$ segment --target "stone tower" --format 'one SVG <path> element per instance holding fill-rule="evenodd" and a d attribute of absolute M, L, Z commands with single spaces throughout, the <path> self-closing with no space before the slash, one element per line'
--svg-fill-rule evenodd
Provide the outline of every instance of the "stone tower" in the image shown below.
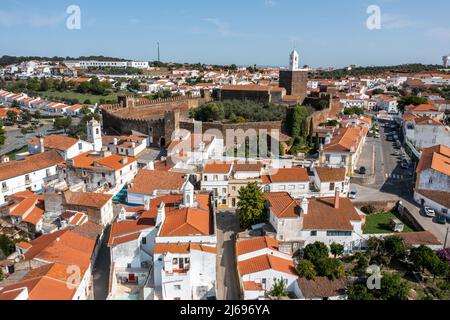
<path fill-rule="evenodd" d="M 280 70 L 279 79 L 279 86 L 286 89 L 287 96 L 288 95 L 298 96 L 302 104 L 306 97 L 308 76 L 308 72 L 299 68 L 299 55 L 295 49 L 290 55 L 289 60 L 289 66 L 288 70 Z"/>
<path fill-rule="evenodd" d="M 87 129 L 87 136 L 88 142 L 90 142 L 93 146 L 93 150 L 98 152 L 101 151 L 102 147 L 102 141 L 101 124 L 97 120 L 93 119 L 92 120 L 88 122 Z"/>

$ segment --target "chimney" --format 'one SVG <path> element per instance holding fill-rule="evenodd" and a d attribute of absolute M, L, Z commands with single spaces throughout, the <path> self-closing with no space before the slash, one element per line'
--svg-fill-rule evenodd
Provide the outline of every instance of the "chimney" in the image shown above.
<path fill-rule="evenodd" d="M 118 144 L 118 139 L 116 138 L 113 139 L 113 143 L 116 147 Z"/>
<path fill-rule="evenodd" d="M 301 207 L 303 214 L 303 215 L 307 215 L 308 213 L 309 206 L 309 202 L 307 198 L 305 196 L 301 202 Z"/>
<path fill-rule="evenodd" d="M 335 209 L 339 209 L 340 205 L 340 191 L 338 187 L 336 190 L 335 196 L 334 207 Z"/>
<path fill-rule="evenodd" d="M 39 136 L 39 153 L 44 153 L 45 151 L 45 141 L 43 136 L 41 136 L 43 135 Z"/>
<path fill-rule="evenodd" d="M 126 164 L 128 163 L 128 157 L 124 156 L 126 157 L 122 157 L 121 162 L 121 163 L 125 165 Z"/>
<path fill-rule="evenodd" d="M 164 223 L 165 219 L 165 204 L 163 201 L 158 208 L 157 212 L 156 225 L 157 227 L 162 225 Z"/>
<path fill-rule="evenodd" d="M 149 200 L 148 198 L 144 200 L 144 207 L 145 211 L 149 211 L 150 209 L 150 198 Z"/>

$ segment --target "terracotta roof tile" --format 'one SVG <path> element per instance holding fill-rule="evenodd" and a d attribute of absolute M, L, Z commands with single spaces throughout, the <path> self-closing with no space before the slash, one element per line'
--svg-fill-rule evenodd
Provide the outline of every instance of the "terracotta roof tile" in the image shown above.
<path fill-rule="evenodd" d="M 128 192 L 153 195 L 157 191 L 180 191 L 185 182 L 185 175 L 181 173 L 169 172 L 170 171 L 152 170 L 153 171 L 145 170 L 141 170 L 137 175 L 133 181 L 131 186 L 128 190 Z"/>
<path fill-rule="evenodd" d="M 241 240 L 236 243 L 236 252 L 237 256 L 243 255 L 249 253 L 261 250 L 267 248 L 278 252 L 279 242 L 271 237 L 255 237 L 253 238 Z"/>
<path fill-rule="evenodd" d="M 56 150 L 46 152 L 33 155 L 28 157 L 23 160 L 16 161 L 12 161 L 7 163 L 0 164 L 0 181 L 2 181 L 15 177 L 31 173 L 36 171 L 41 170 L 55 166 L 63 162 L 63 159 Z"/>
<path fill-rule="evenodd" d="M 265 193 L 264 195 L 267 200 L 270 204 L 271 209 L 274 214 L 279 218 L 298 218 L 300 213 L 300 208 L 297 202 L 286 192 L 280 192 L 278 193 Z"/>
<path fill-rule="evenodd" d="M 333 168 L 319 167 L 315 167 L 315 171 L 316 171 L 319 178 L 322 183 L 333 182 L 338 182 L 345 181 L 346 177 L 346 172 L 345 168 Z"/>
<path fill-rule="evenodd" d="M 308 182 L 309 180 L 309 176 L 307 170 L 304 168 L 282 168 L 278 169 L 275 170 L 277 170 L 275 174 L 269 174 L 267 177 L 268 181 L 272 183 L 299 182 Z"/>
<path fill-rule="evenodd" d="M 69 191 L 64 194 L 66 202 L 69 205 L 88 207 L 101 208 L 107 204 L 112 198 L 112 195 L 105 194 L 99 193 L 94 193 L 72 192 Z"/>
<path fill-rule="evenodd" d="M 250 259 L 238 262 L 238 268 L 240 276 L 259 272 L 272 269 L 281 272 L 292 275 L 297 275 L 294 265 L 293 261 L 291 260 L 280 258 L 276 256 L 270 255 L 262 255 Z"/>

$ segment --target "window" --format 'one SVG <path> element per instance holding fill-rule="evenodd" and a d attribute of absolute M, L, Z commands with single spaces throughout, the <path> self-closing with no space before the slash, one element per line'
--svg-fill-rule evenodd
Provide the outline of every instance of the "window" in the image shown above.
<path fill-rule="evenodd" d="M 28 184 L 30 181 L 30 176 L 29 175 L 25 175 L 25 180 Z"/>
<path fill-rule="evenodd" d="M 147 243 L 146 239 L 147 240 L 144 236 L 144 238 L 142 238 L 142 244 L 144 245 L 148 244 Z"/>
<path fill-rule="evenodd" d="M 176 291 L 180 291 L 181 289 L 181 285 L 174 285 L 174 290 Z"/>
<path fill-rule="evenodd" d="M 218 175 L 214 175 L 213 178 L 214 181 L 218 181 Z"/>
<path fill-rule="evenodd" d="M 346 163 L 347 161 L 347 157 L 345 156 L 341 156 L 341 163 Z"/>
<path fill-rule="evenodd" d="M 81 151 L 83 148 L 83 144 L 82 143 L 78 143 L 78 149 Z"/>
<path fill-rule="evenodd" d="M 295 185 L 289 185 L 288 188 L 288 190 L 295 190 Z"/>
<path fill-rule="evenodd" d="M 433 184 L 433 177 L 430 177 L 429 180 L 429 184 Z"/>
<path fill-rule="evenodd" d="M 330 159 L 331 159 L 330 155 L 325 155 L 325 162 L 330 163 Z"/>
<path fill-rule="evenodd" d="M 7 185 L 6 182 L 3 182 L 2 185 L 2 189 L 5 190 L 7 189 Z"/>
<path fill-rule="evenodd" d="M 52 174 L 51 173 L 50 169 L 46 169 L 46 177 L 48 177 Z"/>
<path fill-rule="evenodd" d="M 280 191 L 285 191 L 286 190 L 286 186 L 282 185 L 284 186 L 281 186 L 279 187 Z"/>
<path fill-rule="evenodd" d="M 236 191 L 236 187 L 234 185 L 232 188 L 232 191 Z"/>
<path fill-rule="evenodd" d="M 310 236 L 315 237 L 317 236 L 317 231 L 311 231 L 310 234 Z"/>
<path fill-rule="evenodd" d="M 227 194 L 227 189 L 226 188 L 222 188 L 222 192 L 223 194 Z"/>
<path fill-rule="evenodd" d="M 178 258 L 173 258 L 173 262 L 171 262 L 175 265 L 178 264 Z"/>
<path fill-rule="evenodd" d="M 335 189 L 335 183 L 330 183 L 330 188 L 329 189 L 330 191 L 334 191 Z"/>
<path fill-rule="evenodd" d="M 206 174 L 204 177 L 204 181 L 208 181 L 208 176 Z"/>
<path fill-rule="evenodd" d="M 131 263 L 128 263 L 127 266 L 128 269 L 131 269 L 132 266 Z"/>
<path fill-rule="evenodd" d="M 351 236 L 352 234 L 352 232 L 350 231 L 327 231 L 327 236 L 330 237 L 338 237 Z"/>

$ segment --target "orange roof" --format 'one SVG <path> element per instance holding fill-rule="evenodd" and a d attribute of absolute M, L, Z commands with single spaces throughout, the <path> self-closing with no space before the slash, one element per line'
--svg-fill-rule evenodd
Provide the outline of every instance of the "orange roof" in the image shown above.
<path fill-rule="evenodd" d="M 319 178 L 322 183 L 333 182 L 338 182 L 345 181 L 346 177 L 346 172 L 345 168 L 333 168 L 319 167 L 315 167 L 315 169 Z"/>
<path fill-rule="evenodd" d="M 272 212 L 279 218 L 295 218 L 299 217 L 300 209 L 298 203 L 291 197 L 289 193 L 285 192 L 281 192 L 277 193 L 265 193 L 264 195 L 268 202 L 269 201 Z"/>
<path fill-rule="evenodd" d="M 324 151 L 350 152 L 352 149 L 356 150 L 361 142 L 363 137 L 367 134 L 369 128 L 363 128 L 360 126 L 356 126 L 352 127 L 348 127 L 337 129 L 334 134 L 329 144 L 324 145 Z"/>
<path fill-rule="evenodd" d="M 140 220 L 135 220 L 116 222 L 112 224 L 111 228 L 110 237 L 108 242 L 108 246 L 112 247 L 134 240 L 138 239 L 141 231 L 147 229 L 152 228 L 155 224 L 155 219 L 138 219 Z"/>
<path fill-rule="evenodd" d="M 54 150 L 42 153 L 41 153 L 27 157 L 23 160 L 13 161 L 6 163 L 0 164 L 0 181 L 2 181 L 15 177 L 35 172 L 36 171 L 45 169 L 62 163 L 63 159 L 57 151 Z"/>
<path fill-rule="evenodd" d="M 43 235 L 35 239 L 30 242 L 31 246 L 24 255 L 26 260 L 30 260 L 37 259 L 51 263 L 61 263 L 67 265 L 75 265 L 85 269 L 90 265 L 92 254 L 96 244 L 96 240 L 77 232 L 76 229 L 66 229 L 52 233 L 54 234 Z"/>
<path fill-rule="evenodd" d="M 128 156 L 128 157 L 121 156 L 116 154 L 105 157 L 100 157 L 98 153 L 89 151 L 80 155 L 76 157 L 71 160 L 72 166 L 76 168 L 82 168 L 96 170 L 116 171 L 121 169 L 128 165 L 130 165 L 135 162 L 136 162 L 136 158 Z M 126 162 L 122 163 L 125 158 Z"/>
<path fill-rule="evenodd" d="M 440 126 L 444 126 L 442 122 L 438 121 L 427 116 L 423 116 L 425 117 L 420 117 L 416 118 L 415 123 L 421 125 L 429 125 Z"/>
<path fill-rule="evenodd" d="M 7 113 L 10 111 L 12 111 L 16 113 L 17 114 L 21 114 L 21 111 L 19 109 L 13 108 L 0 108 L 0 118 L 5 118 L 7 117 Z"/>
<path fill-rule="evenodd" d="M 135 193 L 144 194 L 148 194 L 153 195 L 157 190 L 166 191 L 177 191 L 181 189 L 185 182 L 185 175 L 181 173 L 157 170 L 141 170 L 137 175 L 133 181 L 130 188 L 129 187 L 128 192 Z"/>
<path fill-rule="evenodd" d="M 216 247 L 201 244 L 185 243 L 156 243 L 154 249 L 154 253 L 159 254 L 171 253 L 174 254 L 187 254 L 194 250 L 215 254 L 217 253 Z"/>
<path fill-rule="evenodd" d="M 69 191 L 64 194 L 66 202 L 69 205 L 88 207 L 101 208 L 107 204 L 112 198 L 112 195 L 105 194 L 99 193 L 94 193 L 72 192 Z"/>
<path fill-rule="evenodd" d="M 279 242 L 271 237 L 255 237 L 253 238 L 241 240 L 236 243 L 236 250 L 237 256 L 243 255 L 252 252 L 258 251 L 267 248 L 278 252 Z"/>
<path fill-rule="evenodd" d="M 439 110 L 436 106 L 429 104 L 421 104 L 421 105 L 414 106 L 416 105 L 411 105 L 407 106 L 407 109 L 414 112 L 439 112 Z"/>
<path fill-rule="evenodd" d="M 442 173 L 450 177 L 450 148 L 446 146 L 442 145 L 437 146 L 431 147 L 423 150 L 419 163 L 417 167 L 417 172 L 418 174 L 428 169 L 432 169 Z"/>
<path fill-rule="evenodd" d="M 298 182 L 308 182 L 309 180 L 309 176 L 307 170 L 304 168 L 283 168 L 279 169 L 275 169 L 278 171 L 274 174 L 270 174 L 265 178 L 268 179 L 268 183 L 275 183 Z"/>
<path fill-rule="evenodd" d="M 220 162 L 215 162 L 211 163 L 208 163 L 205 167 L 203 171 L 204 174 L 227 174 L 231 172 L 232 167 L 232 163 Z"/>
<path fill-rule="evenodd" d="M 284 259 L 276 256 L 270 255 L 262 255 L 250 259 L 238 262 L 238 268 L 240 276 L 251 274 L 267 270 L 274 270 L 288 274 L 296 276 L 297 274 L 292 260 Z"/>
<path fill-rule="evenodd" d="M 243 283 L 243 287 L 245 291 L 264 291 L 264 290 L 261 284 L 252 281 L 248 281 Z"/>
<path fill-rule="evenodd" d="M 151 201 L 151 206 L 149 211 L 142 214 L 140 219 L 149 218 L 156 218 L 158 208 L 162 202 L 165 204 L 165 219 L 160 229 L 159 236 L 164 237 L 182 236 L 203 235 L 210 235 L 214 234 L 214 230 L 212 216 L 210 213 L 210 199 L 208 194 L 195 194 L 195 201 L 198 203 L 198 207 L 190 208 L 180 207 L 179 205 L 182 201 L 184 195 L 168 195 L 156 198 Z"/>
<path fill-rule="evenodd" d="M 73 297 L 76 291 L 76 286 L 70 286 L 69 277 L 72 273 L 67 265 L 56 263 L 52 264 L 48 264 L 32 270 L 19 282 L 0 289 L 0 300 L 13 300 L 26 288 L 28 292 L 28 300 L 72 300 Z M 82 269 L 83 274 L 86 269 Z"/>
<path fill-rule="evenodd" d="M 347 198 L 339 198 L 340 203 L 339 208 L 335 208 L 335 197 L 331 198 L 318 198 L 309 200 L 309 205 L 307 214 L 304 215 L 303 224 L 303 230 L 316 230 L 339 231 L 352 231 L 353 227 L 350 221 L 361 221 L 362 219 L 357 212 L 351 201 Z"/>

